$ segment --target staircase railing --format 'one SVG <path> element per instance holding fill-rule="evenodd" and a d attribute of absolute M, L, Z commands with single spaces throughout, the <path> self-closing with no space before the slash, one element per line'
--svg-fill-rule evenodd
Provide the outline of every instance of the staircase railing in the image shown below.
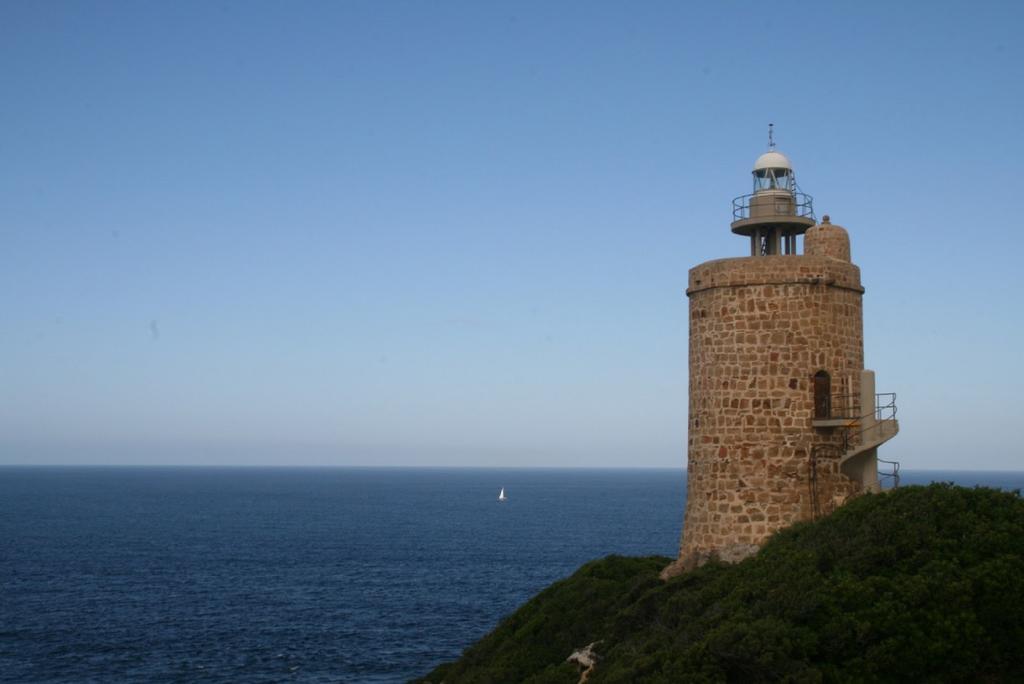
<path fill-rule="evenodd" d="M 886 460 L 878 458 L 876 459 L 879 464 L 886 464 L 891 466 L 891 472 L 884 472 L 878 473 L 879 477 L 878 483 L 880 488 L 884 490 L 886 482 L 891 482 L 891 487 L 894 488 L 898 487 L 900 482 L 900 476 L 899 472 L 900 466 L 900 462 Z"/>
<path fill-rule="evenodd" d="M 883 430 L 883 424 L 895 420 L 897 410 L 895 393 L 880 393 L 875 395 L 875 405 L 873 411 L 850 422 L 844 429 L 843 442 L 845 451 L 849 451 L 852 446 L 859 442 L 863 434 L 871 430 Z"/>
<path fill-rule="evenodd" d="M 828 418 L 838 419 L 842 418 L 849 419 L 856 419 L 860 414 L 860 394 L 853 394 L 843 393 L 841 394 L 832 394 L 829 399 L 830 402 L 828 414 Z"/>
<path fill-rule="evenodd" d="M 810 452 L 808 467 L 809 500 L 812 519 L 816 520 L 824 513 L 828 512 L 828 500 L 822 501 L 822 494 L 819 490 L 818 471 L 819 460 L 839 460 L 841 453 L 837 445 L 828 443 L 821 443 L 813 446 Z"/>

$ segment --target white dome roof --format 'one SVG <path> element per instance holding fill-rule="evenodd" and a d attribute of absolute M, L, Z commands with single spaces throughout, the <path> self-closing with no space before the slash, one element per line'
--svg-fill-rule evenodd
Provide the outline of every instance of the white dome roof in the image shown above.
<path fill-rule="evenodd" d="M 769 151 L 758 157 L 754 165 L 754 171 L 765 169 L 783 169 L 792 170 L 792 166 L 790 161 L 784 154 L 774 151 Z"/>

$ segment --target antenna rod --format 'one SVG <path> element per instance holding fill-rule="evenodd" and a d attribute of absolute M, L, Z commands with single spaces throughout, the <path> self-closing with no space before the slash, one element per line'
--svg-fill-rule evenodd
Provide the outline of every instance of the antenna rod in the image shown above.
<path fill-rule="evenodd" d="M 775 150 L 775 143 L 773 137 L 773 123 L 769 123 L 768 135 L 769 145 L 768 144 L 769 150 Z"/>

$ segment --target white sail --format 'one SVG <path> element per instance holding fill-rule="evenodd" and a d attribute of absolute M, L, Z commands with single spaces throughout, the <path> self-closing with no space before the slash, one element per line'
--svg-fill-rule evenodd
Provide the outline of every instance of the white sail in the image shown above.
<path fill-rule="evenodd" d="M 500 491 L 498 499 L 499 501 L 503 501 L 507 499 L 504 488 L 502 487 Z"/>

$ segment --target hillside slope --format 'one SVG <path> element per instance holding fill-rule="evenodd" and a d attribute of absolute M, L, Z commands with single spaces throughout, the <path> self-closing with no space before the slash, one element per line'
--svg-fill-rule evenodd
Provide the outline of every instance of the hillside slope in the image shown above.
<path fill-rule="evenodd" d="M 577 682 L 578 669 L 565 661 L 571 652 L 594 642 L 599 659 L 587 682 L 766 681 L 1019 681 L 1024 679 L 1024 503 L 1018 494 L 937 484 L 860 497 L 823 520 L 796 525 L 775 535 L 757 555 L 737 565 L 710 564 L 664 583 L 656 575 L 670 559 L 610 557 L 586 564 L 572 576 L 549 587 L 510 616 L 457 661 L 438 667 L 421 682 Z"/>

